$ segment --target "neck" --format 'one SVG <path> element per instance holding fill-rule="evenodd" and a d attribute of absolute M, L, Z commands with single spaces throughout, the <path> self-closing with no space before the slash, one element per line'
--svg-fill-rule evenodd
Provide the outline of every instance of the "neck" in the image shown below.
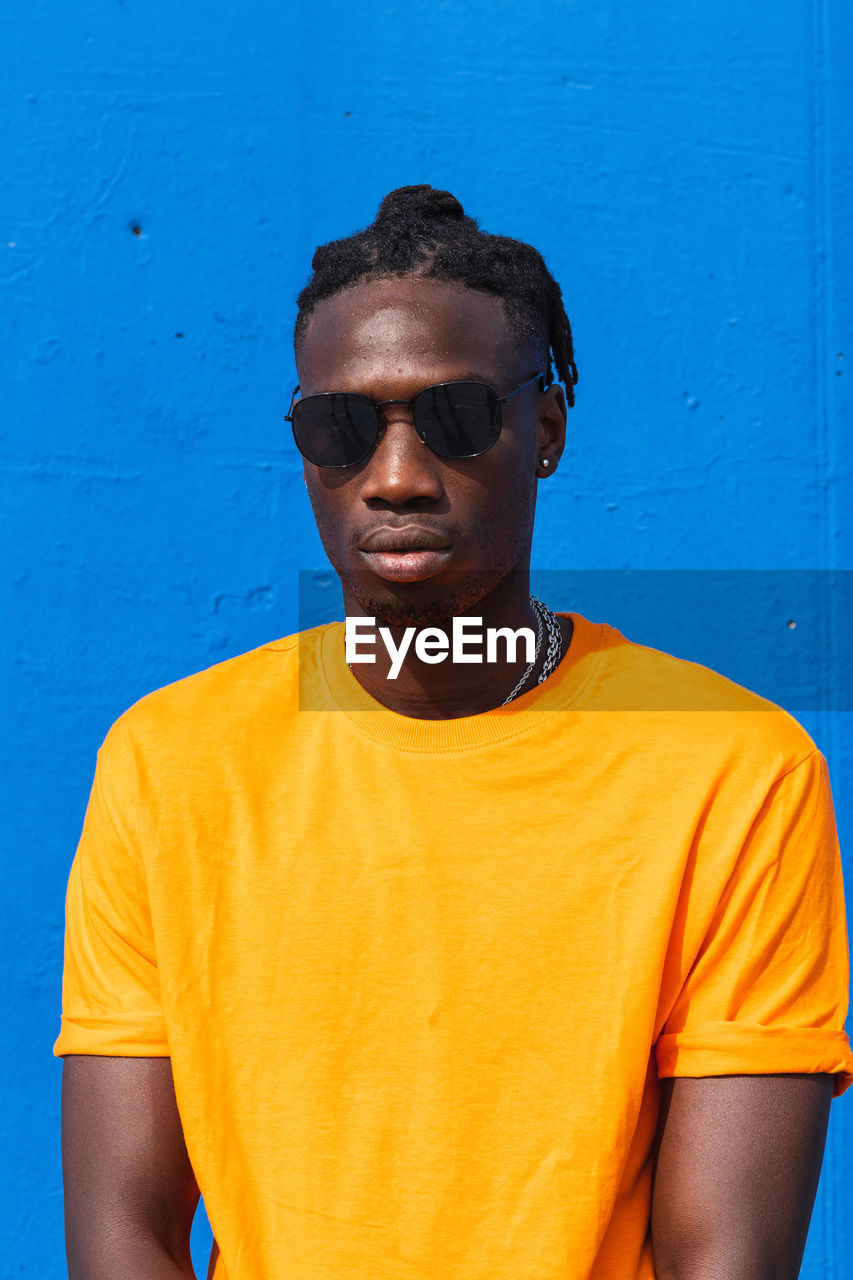
<path fill-rule="evenodd" d="M 362 628 L 362 634 L 375 636 L 375 643 L 361 646 L 363 652 L 375 655 L 374 663 L 353 662 L 351 668 L 356 679 L 370 696 L 395 713 L 420 719 L 445 719 L 476 715 L 501 705 L 524 673 L 530 660 L 524 640 L 520 638 L 512 661 L 504 638 L 496 640 L 496 661 L 486 661 L 485 638 L 488 630 L 529 628 L 537 636 L 537 616 L 530 602 L 527 574 L 515 574 L 492 593 L 457 617 L 464 619 L 482 619 L 476 627 L 469 624 L 467 651 L 481 654 L 482 662 L 452 661 L 453 622 L 450 617 L 439 626 L 452 649 L 441 662 L 430 663 L 422 660 L 416 650 L 417 634 L 425 628 L 413 625 L 387 627 L 384 637 L 377 628 Z M 534 687 L 545 660 L 548 639 L 544 636 L 534 667 L 519 691 L 519 695 Z M 344 602 L 348 618 L 364 618 L 367 611 L 344 589 Z M 571 636 L 571 623 L 560 618 L 564 654 Z"/>

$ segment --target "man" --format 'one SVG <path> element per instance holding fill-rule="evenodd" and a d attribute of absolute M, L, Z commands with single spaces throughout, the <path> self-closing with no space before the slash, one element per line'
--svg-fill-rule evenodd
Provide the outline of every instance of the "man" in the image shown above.
<path fill-rule="evenodd" d="M 319 532 L 342 586 L 349 631 L 339 622 L 275 642 L 149 696 L 119 719 L 104 743 L 69 890 L 63 1023 L 65 1179 L 71 1280 L 161 1280 L 191 1274 L 188 1234 L 200 1187 L 216 1239 L 210 1272 L 219 1280 L 715 1280 L 797 1276 L 820 1167 L 830 1100 L 853 1080 L 853 1058 L 845 1034 L 846 950 L 840 869 L 824 762 L 805 732 L 782 711 L 705 669 L 632 644 L 614 630 L 530 599 L 528 577 L 536 485 L 557 470 L 577 371 L 559 288 L 533 248 L 481 232 L 450 194 L 416 186 L 391 193 L 367 230 L 318 250 L 295 328 L 299 386 L 290 415 Z M 471 662 L 478 628 L 498 635 L 491 661 Z"/>

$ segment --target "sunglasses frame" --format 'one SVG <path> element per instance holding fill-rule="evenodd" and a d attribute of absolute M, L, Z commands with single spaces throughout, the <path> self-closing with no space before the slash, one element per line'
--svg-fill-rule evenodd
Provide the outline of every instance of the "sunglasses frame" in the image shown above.
<path fill-rule="evenodd" d="M 537 372 L 504 397 L 499 396 L 497 390 L 489 384 L 470 379 L 459 379 L 426 387 L 409 400 L 391 399 L 376 402 L 361 394 L 335 391 L 317 393 L 298 401 L 296 397 L 301 393 L 299 383 L 293 390 L 289 412 L 283 417 L 291 426 L 296 447 L 311 465 L 320 466 L 302 453 L 297 440 L 294 419 L 294 409 L 300 404 L 312 400 L 342 395 L 351 395 L 360 401 L 369 403 L 376 410 L 376 435 L 364 454 L 352 462 L 324 465 L 322 469 L 343 469 L 363 463 L 373 452 L 380 442 L 385 432 L 381 410 L 391 405 L 413 405 L 420 396 L 430 392 L 440 391 L 447 387 L 472 385 L 485 388 L 495 395 L 497 407 L 497 433 L 485 448 L 474 453 L 447 455 L 438 453 L 425 439 L 413 413 L 413 426 L 421 442 L 437 456 L 454 460 L 481 456 L 490 450 L 497 441 L 502 431 L 502 406 L 537 381 L 542 383 L 540 390 L 545 391 L 546 372 Z"/>

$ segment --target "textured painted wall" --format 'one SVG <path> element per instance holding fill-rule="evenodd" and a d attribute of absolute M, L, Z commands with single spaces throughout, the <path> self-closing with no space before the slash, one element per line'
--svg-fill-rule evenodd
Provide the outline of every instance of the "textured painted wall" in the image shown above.
<path fill-rule="evenodd" d="M 4 22 L 0 244 L 2 264 L 2 506 L 8 533 L 1 646 L 12 730 L 4 735 L 4 1024 L 12 1032 L 5 1058 L 0 1276 L 62 1276 L 57 1064 L 49 1056 L 58 1016 L 63 892 L 100 740 L 116 715 L 147 690 L 297 627 L 297 572 L 324 566 L 283 415 L 294 379 L 289 333 L 314 244 L 367 223 L 386 189 L 420 180 L 451 188 L 486 227 L 537 243 L 564 287 L 581 373 L 569 449 L 558 474 L 542 490 L 535 563 L 543 569 L 822 570 L 853 569 L 853 531 L 839 519 L 853 488 L 850 455 L 839 448 L 850 397 L 843 340 L 853 317 L 853 266 L 849 237 L 853 168 L 842 130 L 853 104 L 841 71 L 853 64 L 853 40 L 838 0 L 781 0 L 776 4 L 593 0 L 412 0 L 405 5 L 257 1 L 248 7 L 141 0 L 32 1 Z M 762 661 L 784 673 L 795 640 L 826 676 L 802 717 L 833 766 L 842 836 L 853 835 L 853 804 L 843 776 L 851 761 L 850 713 L 824 695 L 845 606 L 825 575 L 824 604 L 795 634 L 783 577 Z M 833 1130 L 803 1274 L 837 1280 L 853 1278 L 853 1214 L 849 1179 L 853 1110 L 847 1098 L 834 1105 Z M 677 597 L 642 638 L 666 647 L 678 624 Z M 607 620 L 624 626 L 617 600 Z"/>

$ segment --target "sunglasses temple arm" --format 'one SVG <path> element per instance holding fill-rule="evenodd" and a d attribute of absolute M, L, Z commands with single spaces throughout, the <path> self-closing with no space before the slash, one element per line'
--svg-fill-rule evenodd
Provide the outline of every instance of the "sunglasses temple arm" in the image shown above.
<path fill-rule="evenodd" d="M 545 377 L 544 372 L 540 372 L 534 375 L 511 393 L 500 399 L 500 403 L 505 403 L 515 397 L 522 391 L 534 383 Z"/>
<path fill-rule="evenodd" d="M 290 406 L 288 413 L 285 416 L 285 421 L 292 421 L 292 417 L 293 409 L 296 398 L 300 391 L 300 385 L 297 384 L 292 394 Z"/>

